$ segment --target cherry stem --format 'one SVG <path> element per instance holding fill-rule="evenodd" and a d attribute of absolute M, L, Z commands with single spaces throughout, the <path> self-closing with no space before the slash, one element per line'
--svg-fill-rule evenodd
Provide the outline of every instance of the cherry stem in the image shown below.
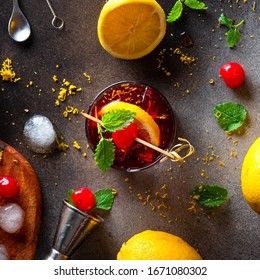
<path fill-rule="evenodd" d="M 179 144 L 173 147 L 170 152 L 168 152 L 152 144 L 137 137 L 136 136 L 135 141 L 144 145 L 163 154 L 169 158 L 174 161 L 178 161 L 183 163 L 187 157 L 194 153 L 194 149 L 192 145 L 186 140 L 181 138 L 177 138 L 182 141 L 185 141 L 189 144 L 187 145 L 183 145 Z M 190 147 L 190 150 L 188 154 L 183 158 L 175 151 L 173 151 L 173 148 L 175 148 L 178 147 L 178 151 L 182 150 L 183 148 Z M 97 123 L 102 124 L 102 122 L 101 120 L 86 113 L 82 112 L 81 111 L 81 115 Z"/>

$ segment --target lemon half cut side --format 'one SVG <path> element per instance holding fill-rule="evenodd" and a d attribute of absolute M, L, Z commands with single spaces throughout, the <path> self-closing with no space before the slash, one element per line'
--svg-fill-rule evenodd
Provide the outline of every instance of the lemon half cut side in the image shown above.
<path fill-rule="evenodd" d="M 163 8 L 154 0 L 109 0 L 103 7 L 100 14 L 98 22 L 98 36 L 100 43 L 105 50 L 113 56 L 122 59 L 135 59 L 140 58 L 152 52 L 157 47 L 164 37 L 166 32 L 166 18 Z"/>

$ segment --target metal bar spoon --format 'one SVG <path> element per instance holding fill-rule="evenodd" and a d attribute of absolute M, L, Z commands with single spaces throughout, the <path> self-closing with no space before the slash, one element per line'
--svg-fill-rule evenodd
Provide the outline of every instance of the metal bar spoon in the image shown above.
<path fill-rule="evenodd" d="M 30 25 L 27 19 L 21 10 L 18 3 L 18 0 L 13 0 L 13 8 L 11 16 L 8 25 L 8 31 L 13 40 L 17 42 L 23 42 L 27 40 L 30 37 L 31 31 Z"/>

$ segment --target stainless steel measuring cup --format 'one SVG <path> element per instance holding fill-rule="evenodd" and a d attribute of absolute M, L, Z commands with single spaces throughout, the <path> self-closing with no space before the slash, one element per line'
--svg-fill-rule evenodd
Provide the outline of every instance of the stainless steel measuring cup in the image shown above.
<path fill-rule="evenodd" d="M 72 254 L 73 254 L 95 227 L 103 221 L 103 219 L 97 215 L 92 216 L 83 212 L 69 204 L 67 200 L 63 200 L 63 208 L 62 208 L 59 220 L 51 250 L 45 259 L 48 260 L 68 260 Z"/>

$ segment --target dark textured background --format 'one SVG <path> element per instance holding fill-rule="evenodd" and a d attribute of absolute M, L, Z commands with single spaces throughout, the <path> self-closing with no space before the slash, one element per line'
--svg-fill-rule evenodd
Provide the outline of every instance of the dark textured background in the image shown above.
<path fill-rule="evenodd" d="M 49 251 L 54 235 L 63 199 L 66 195 L 68 189 L 86 185 L 94 191 L 101 188 L 112 187 L 117 189 L 118 193 L 112 211 L 104 216 L 105 221 L 86 241 L 74 255 L 73 259 L 115 259 L 121 244 L 133 235 L 146 229 L 163 230 L 180 236 L 199 251 L 203 259 L 260 259 L 260 217 L 249 208 L 241 194 L 240 177 L 241 164 L 246 151 L 259 134 L 260 124 L 259 120 L 260 84 L 259 70 L 260 66 L 259 53 L 260 32 L 259 5 L 254 13 L 251 9 L 253 1 L 214 1 L 204 1 L 210 8 L 205 12 L 188 11 L 177 24 L 167 24 L 167 33 L 163 41 L 154 52 L 142 59 L 130 61 L 115 59 L 103 50 L 97 38 L 97 21 L 102 7 L 105 1 L 65 1 L 51 0 L 57 15 L 65 19 L 65 28 L 61 31 L 56 30 L 51 26 L 52 15 L 45 1 L 35 1 L 23 0 L 20 4 L 32 27 L 32 35 L 30 41 L 24 45 L 15 43 L 8 35 L 7 27 L 12 8 L 12 1 L 2 0 L 0 12 L 0 58 L 1 62 L 8 56 L 13 62 L 13 68 L 22 80 L 15 84 L 0 82 L 0 87 L 5 89 L 0 94 L 0 139 L 12 146 L 25 156 L 34 168 L 40 180 L 43 203 L 40 234 L 36 259 L 42 259 Z M 56 93 L 52 93 L 52 88 L 59 89 L 61 83 L 55 84 L 51 78 L 55 73 L 61 80 L 65 78 L 78 87 L 83 87 L 83 92 L 68 99 L 66 104 L 76 106 L 79 110 L 86 109 L 97 93 L 109 84 L 122 80 L 136 80 L 150 84 L 162 92 L 171 103 L 177 119 L 177 136 L 187 138 L 195 147 L 197 153 L 182 166 L 169 161 L 145 171 L 131 174 L 112 170 L 103 175 L 94 163 L 92 150 L 84 148 L 87 143 L 84 130 L 85 120 L 80 116 L 72 116 L 71 122 L 62 116 L 65 104 L 55 107 Z M 23 143 L 22 132 L 25 121 L 35 113 L 44 114 L 55 122 L 65 137 L 70 146 L 66 158 L 61 152 L 45 158 L 28 151 Z M 244 105 L 248 111 L 249 117 L 246 133 L 228 140 L 224 131 L 218 126 L 213 115 L 213 107 L 219 103 L 230 101 L 238 102 Z M 201 182 L 226 186 L 229 192 L 229 200 L 218 208 L 201 210 L 198 206 L 195 214 L 186 210 L 190 205 L 190 191 Z M 222 64 L 232 60 L 243 64 L 246 74 L 246 82 L 236 90 L 228 89 L 219 77 L 219 69 Z M 241 42 L 233 49 L 229 49 L 225 41 L 226 27 L 217 28 L 218 18 L 222 11 L 228 16 L 238 21 L 244 18 L 246 22 L 241 28 Z M 152 211 L 149 205 L 143 206 L 137 197 L 138 192 L 144 194 L 148 189 L 153 194 L 160 190 L 165 183 L 168 188 L 169 198 L 164 202 L 172 207 L 169 211 Z M 193 48 L 181 48 L 183 52 L 197 58 L 196 65 L 182 65 L 177 55 L 171 55 L 171 48 L 181 47 L 180 34 L 185 31 L 190 33 L 194 41 Z M 225 168 L 218 165 L 218 159 L 213 160 L 209 166 L 203 162 L 207 152 L 211 153 L 209 145 L 225 164 Z M 159 52 L 165 48 L 164 66 L 172 74 L 168 78 L 158 66 Z M 175 1 L 158 1 L 167 14 Z M 72 146 L 75 139 L 82 147 L 82 151 L 77 150 Z M 84 76 L 84 71 L 92 77 L 91 85 Z M 233 150 L 237 153 L 237 157 L 229 156 Z M 25 87 L 32 79 L 33 87 Z M 216 80 L 214 86 L 209 83 L 210 79 Z M 82 156 L 82 152 L 87 152 L 87 159 Z M 233 140 L 238 140 L 238 145 L 233 144 Z M 29 109 L 29 113 L 25 113 L 23 109 Z M 200 176 L 205 169 L 205 177 Z M 61 66 L 56 70 L 56 64 Z"/>

